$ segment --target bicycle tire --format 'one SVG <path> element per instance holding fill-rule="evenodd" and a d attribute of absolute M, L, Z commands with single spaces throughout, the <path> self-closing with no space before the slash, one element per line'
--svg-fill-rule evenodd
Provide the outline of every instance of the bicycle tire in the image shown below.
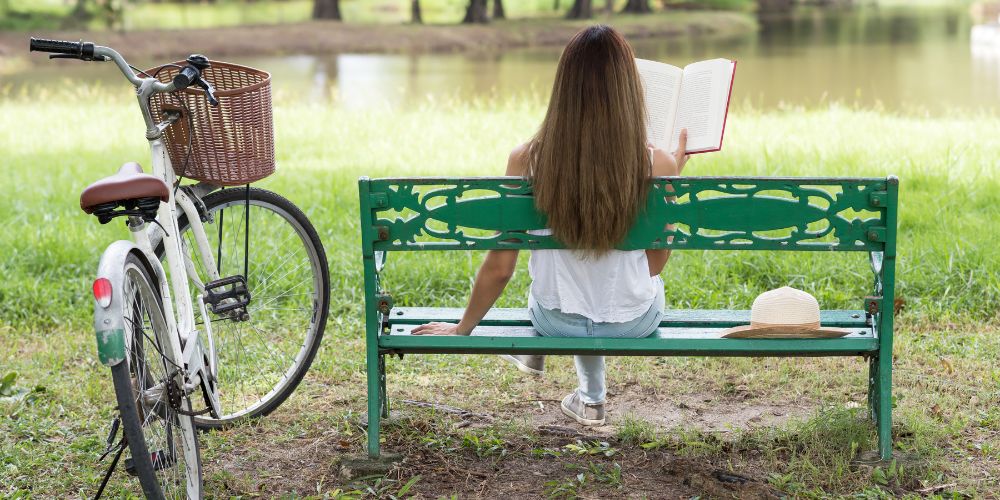
<path fill-rule="evenodd" d="M 306 274 L 313 284 L 307 291 L 311 297 L 308 313 L 294 319 L 300 323 L 289 336 L 267 336 L 283 329 L 273 322 L 268 323 L 269 328 L 249 324 L 259 342 L 271 339 L 274 343 L 258 342 L 258 347 L 272 348 L 268 357 L 273 361 L 275 351 L 291 358 L 289 362 L 263 363 L 257 355 L 240 355 L 238 348 L 248 351 L 238 325 L 246 324 L 232 318 L 213 321 L 213 335 L 219 360 L 218 385 L 224 413 L 217 418 L 206 415 L 195 417 L 195 424 L 204 429 L 221 429 L 242 420 L 260 417 L 271 413 L 290 396 L 302 380 L 312 363 L 322 339 L 329 310 L 330 289 L 328 264 L 323 246 L 315 229 L 304 213 L 290 201 L 274 192 L 250 187 L 250 261 L 247 279 L 251 302 L 247 309 L 251 323 L 261 318 L 259 305 L 278 300 L 265 294 L 270 284 L 261 285 L 257 268 L 269 269 L 279 257 L 278 252 L 296 252 L 300 268 L 307 257 L 309 270 Z M 217 240 L 230 251 L 223 258 L 231 269 L 242 272 L 243 262 L 241 253 L 246 238 L 239 239 L 241 227 L 245 225 L 244 212 L 248 194 L 245 187 L 222 189 L 205 196 L 202 200 L 213 221 L 204 224 L 208 238 L 230 231 L 230 222 L 235 222 L 237 242 Z M 186 215 L 178 217 L 178 226 L 185 243 L 184 253 L 189 255 L 203 281 L 206 273 L 197 257 L 190 250 L 195 247 Z M 259 390 L 247 390 L 245 377 L 250 371 L 257 377 L 278 381 L 261 383 Z M 283 238 L 289 245 L 276 248 L 274 239 Z M 268 246 L 272 252 L 261 252 L 260 245 Z M 213 244 L 212 251 L 218 253 L 220 244 Z M 220 275 L 226 276 L 225 267 Z"/>
<path fill-rule="evenodd" d="M 124 282 L 119 284 L 123 299 L 122 313 L 125 321 L 126 360 L 111 367 L 113 383 L 124 435 L 130 452 L 131 472 L 137 476 L 145 496 L 150 499 L 175 498 L 202 498 L 202 468 L 196 428 L 191 416 L 179 414 L 172 408 L 162 389 L 170 378 L 179 356 L 175 356 L 168 337 L 170 333 L 163 316 L 162 299 L 143 262 L 133 254 L 125 259 Z M 181 396 L 181 408 L 187 411 L 191 410 L 190 396 Z"/>

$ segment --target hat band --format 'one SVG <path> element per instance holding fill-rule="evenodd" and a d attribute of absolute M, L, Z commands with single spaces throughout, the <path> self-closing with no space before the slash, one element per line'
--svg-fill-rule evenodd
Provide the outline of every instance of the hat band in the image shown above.
<path fill-rule="evenodd" d="M 807 323 L 785 324 L 775 324 L 751 321 L 750 325 L 751 329 L 762 329 L 766 328 L 770 329 L 777 328 L 788 330 L 792 330 L 811 331 L 820 329 L 820 322 L 818 321 Z"/>

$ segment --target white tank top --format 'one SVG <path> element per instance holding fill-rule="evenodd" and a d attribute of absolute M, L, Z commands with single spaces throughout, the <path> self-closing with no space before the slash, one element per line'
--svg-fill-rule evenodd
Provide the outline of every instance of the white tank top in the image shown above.
<path fill-rule="evenodd" d="M 650 275 L 645 250 L 612 250 L 598 257 L 586 258 L 580 251 L 566 250 L 536 250 L 531 252 L 529 263 L 529 272 L 532 280 L 530 292 L 535 302 L 543 308 L 584 316 L 596 322 L 606 322 L 619 323 L 634 320 L 648 311 L 656 296 L 658 283 Z"/>
<path fill-rule="evenodd" d="M 600 256 L 587 258 L 583 252 L 571 250 L 533 250 L 529 260 L 529 273 L 532 280 L 530 293 L 537 304 L 546 309 L 585 316 L 595 322 L 607 322 L 620 323 L 636 319 L 648 310 L 656 297 L 658 282 L 651 277 L 645 250 L 611 250 Z M 543 235 L 551 234 L 550 228 L 528 232 Z"/>

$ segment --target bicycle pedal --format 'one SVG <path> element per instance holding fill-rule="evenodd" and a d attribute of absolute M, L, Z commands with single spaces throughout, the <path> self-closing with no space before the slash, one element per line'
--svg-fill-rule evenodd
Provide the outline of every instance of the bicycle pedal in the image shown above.
<path fill-rule="evenodd" d="M 241 275 L 235 275 L 205 283 L 205 292 L 203 298 L 204 302 L 212 313 L 217 314 L 244 308 L 250 303 L 251 297 L 247 285 L 246 278 Z"/>
<path fill-rule="evenodd" d="M 174 456 L 172 453 L 168 453 L 162 450 L 154 451 L 150 456 L 154 471 L 157 471 L 169 468 L 175 465 L 176 461 Z"/>

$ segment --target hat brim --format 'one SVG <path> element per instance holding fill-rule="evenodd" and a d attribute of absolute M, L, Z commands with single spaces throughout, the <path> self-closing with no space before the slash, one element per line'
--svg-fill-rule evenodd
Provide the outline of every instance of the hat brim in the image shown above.
<path fill-rule="evenodd" d="M 794 325 L 779 325 L 753 328 L 750 324 L 727 329 L 723 331 L 722 338 L 770 338 L 774 339 L 793 338 L 839 338 L 855 332 L 855 330 L 827 327 L 813 328 Z"/>

